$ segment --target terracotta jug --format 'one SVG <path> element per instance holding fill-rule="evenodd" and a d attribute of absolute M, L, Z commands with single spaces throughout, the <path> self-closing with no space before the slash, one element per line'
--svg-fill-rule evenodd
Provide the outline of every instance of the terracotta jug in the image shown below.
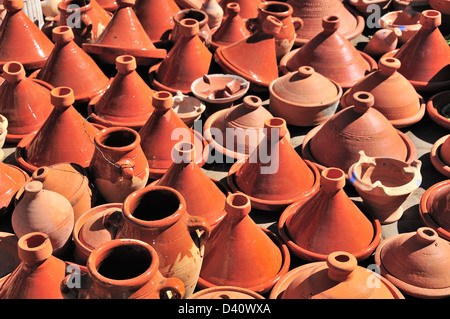
<path fill-rule="evenodd" d="M 219 5 L 217 0 L 205 0 L 203 4 L 202 5 L 201 10 L 205 12 L 208 16 L 208 25 L 209 27 L 212 31 L 213 32 L 221 25 L 224 13 L 224 11 L 220 5 Z"/>
<path fill-rule="evenodd" d="M 369 219 L 365 214 L 348 196 L 343 189 L 346 182 L 344 172 L 337 168 L 328 168 L 321 172 L 320 189 L 305 202 L 301 203 L 294 203 L 285 210 L 280 217 L 278 227 L 283 239 L 287 244 L 291 252 L 303 260 L 314 261 L 324 261 L 329 254 L 335 251 L 345 251 L 354 255 L 356 259 L 361 260 L 367 259 L 373 252 L 381 240 L 381 226 L 379 221 L 375 219 Z"/>
<path fill-rule="evenodd" d="M 196 20 L 199 24 L 199 30 L 198 35 L 199 37 L 206 47 L 209 47 L 211 41 L 212 33 L 211 29 L 209 28 L 208 21 L 209 19 L 207 14 L 203 11 L 199 8 L 184 8 L 176 13 L 173 17 L 174 25 L 173 29 L 170 35 L 170 40 L 174 45 L 182 36 L 182 32 L 180 29 L 180 24 L 183 19 L 192 19 Z"/>
<path fill-rule="evenodd" d="M 437 93 L 429 98 L 427 103 L 426 110 L 427 108 L 427 113 L 432 120 L 439 125 L 450 130 L 450 108 L 447 103 L 449 99 L 450 94 L 450 90 Z"/>
<path fill-rule="evenodd" d="M 19 238 L 28 233 L 35 232 L 43 232 L 49 236 L 53 249 L 53 254 L 61 256 L 66 252 L 70 244 L 74 221 L 73 209 L 69 201 L 63 196 L 55 192 L 43 189 L 43 184 L 38 181 L 30 181 L 24 187 L 24 192 L 23 197 L 15 207 L 11 219 L 11 223 L 15 233 Z"/>
<path fill-rule="evenodd" d="M 90 120 L 106 127 L 111 126 L 123 126 L 138 130 L 143 126 L 150 116 L 154 109 L 152 105 L 152 101 L 153 91 L 136 71 L 137 65 L 135 57 L 128 55 L 124 55 L 116 57 L 116 67 L 117 73 L 104 93 L 99 94 L 90 100 L 87 111 Z"/>
<path fill-rule="evenodd" d="M 67 264 L 62 260 L 52 255 L 53 250 L 51 240 L 47 234 L 40 232 L 32 232 L 26 234 L 19 239 L 17 243 L 18 255 L 21 261 L 18 266 L 3 283 L 0 289 L 0 299 L 63 299 L 60 289 L 60 285 L 66 275 L 66 268 Z"/>
<path fill-rule="evenodd" d="M 377 59 L 379 58 L 386 53 L 397 49 L 399 39 L 402 35 L 402 31 L 397 27 L 391 29 L 381 29 L 375 32 L 366 45 L 362 51 Z"/>
<path fill-rule="evenodd" d="M 14 206 L 13 203 L 13 199 L 16 194 L 25 182 L 29 179 L 29 175 L 24 171 L 20 168 L 14 165 L 4 163 L 0 160 L 0 217 L 12 212 Z"/>
<path fill-rule="evenodd" d="M 5 80 L 0 85 L 0 111 L 8 120 L 8 129 L 5 140 L 9 143 L 16 143 L 29 134 L 39 129 L 45 121 L 53 109 L 50 99 L 50 91 L 54 87 L 44 82 L 36 79 L 31 79 L 26 77 L 26 72 L 22 64 L 18 62 L 8 62 L 3 65 L 3 72 L 2 76 Z"/>
<path fill-rule="evenodd" d="M 368 207 L 368 212 L 373 217 L 379 220 L 381 224 L 389 224 L 397 221 L 403 216 L 403 209 L 402 205 L 411 194 L 421 185 L 422 179 L 422 175 L 420 171 L 422 165 L 421 161 L 415 160 L 409 164 L 399 160 L 385 157 L 369 157 L 361 150 L 359 160 L 349 168 L 348 175 L 352 184 L 362 199 L 364 204 Z"/>
<path fill-rule="evenodd" d="M 131 194 L 124 200 L 122 212 L 115 212 L 106 217 L 104 221 L 114 224 L 118 229 L 115 239 L 130 238 L 138 239 L 150 244 L 157 251 L 159 258 L 159 270 L 163 276 L 180 278 L 183 282 L 186 289 L 185 296 L 189 297 L 195 289 L 205 253 L 204 252 L 204 245 L 210 234 L 210 227 L 204 218 L 190 215 L 186 210 L 186 202 L 180 193 L 172 188 L 160 186 L 149 186 Z"/>
<path fill-rule="evenodd" d="M 227 14 L 226 10 L 225 10 L 229 3 L 236 3 L 240 6 L 241 10 L 240 16 L 245 20 L 247 20 L 252 18 L 256 18 L 258 14 L 258 8 L 262 0 L 220 0 L 220 2 L 219 3 L 224 10 L 225 16 L 223 17 L 227 18 Z"/>
<path fill-rule="evenodd" d="M 430 152 L 430 159 L 432 164 L 435 169 L 443 175 L 450 178 L 450 133 L 438 139 L 433 145 Z"/>
<path fill-rule="evenodd" d="M 61 285 L 61 290 L 66 299 L 78 298 L 76 299 L 181 299 L 184 295 L 184 285 L 182 281 L 177 278 L 166 278 L 162 276 L 158 269 L 159 263 L 158 255 L 154 248 L 148 244 L 139 240 L 127 239 L 116 239 L 105 243 L 96 248 L 90 255 L 86 265 L 87 271 L 83 273 L 82 286 L 75 288 L 70 288 L 69 284 L 72 279 L 73 274 L 66 277 Z"/>
<path fill-rule="evenodd" d="M 22 0 L 5 0 L 4 5 L 7 13 L 1 24 L 0 31 L 0 46 L 2 49 L 0 53 L 0 66 L 11 61 L 16 61 L 22 64 L 27 71 L 35 70 L 42 67 L 48 58 L 53 48 L 53 44 L 38 27 L 30 19 L 23 10 L 24 5 Z"/>
<path fill-rule="evenodd" d="M 101 130 L 94 138 L 94 142 L 96 147 L 89 167 L 90 177 L 99 192 L 107 202 L 120 203 L 124 201 L 127 196 L 133 192 L 146 186 L 148 180 L 149 172 L 148 163 L 140 145 L 141 138 L 135 130 L 124 127 L 111 127 Z"/>
<path fill-rule="evenodd" d="M 222 299 L 266 299 L 261 295 L 248 289 L 232 286 L 219 286 L 217 287 L 213 287 L 204 289 L 197 292 L 190 296 L 188 299 L 213 299 L 211 300 Z"/>
<path fill-rule="evenodd" d="M 205 256 L 198 283 L 200 288 L 209 288 L 217 286 L 234 286 L 244 288 L 262 294 L 270 290 L 278 279 L 287 272 L 290 262 L 290 257 L 286 247 L 280 244 L 276 235 L 256 224 L 249 215 L 251 208 L 250 200 L 246 195 L 235 193 L 228 195 L 225 208 L 226 215 L 212 232 L 210 238 L 205 246 Z"/>

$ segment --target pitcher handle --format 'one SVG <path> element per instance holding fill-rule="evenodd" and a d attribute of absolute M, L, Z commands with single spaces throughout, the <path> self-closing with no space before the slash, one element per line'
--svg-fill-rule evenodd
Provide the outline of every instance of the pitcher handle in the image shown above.
<path fill-rule="evenodd" d="M 303 19 L 302 19 L 299 17 L 292 17 L 292 22 L 294 26 L 295 31 L 297 31 L 301 29 L 302 28 L 303 28 L 304 23 Z"/>
<path fill-rule="evenodd" d="M 194 233 L 197 237 L 198 243 L 198 247 L 200 248 L 204 245 L 206 241 L 210 236 L 211 232 L 211 228 L 208 222 L 203 217 L 195 216 L 190 216 L 188 222 L 188 229 L 191 234 Z"/>
<path fill-rule="evenodd" d="M 172 278 L 167 278 L 160 283 L 158 287 L 158 288 L 160 299 L 181 299 L 184 297 L 185 293 L 185 286 L 183 282 L 178 278 L 174 277 L 170 277 Z"/>

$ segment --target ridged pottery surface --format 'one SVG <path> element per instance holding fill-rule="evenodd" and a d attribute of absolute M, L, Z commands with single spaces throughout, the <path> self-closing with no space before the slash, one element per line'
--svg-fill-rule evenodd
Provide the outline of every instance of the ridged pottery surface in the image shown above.
<path fill-rule="evenodd" d="M 190 296 L 188 299 L 206 299 L 217 300 L 224 299 L 222 300 L 235 299 L 266 299 L 261 295 L 248 289 L 238 287 L 230 286 L 220 286 L 214 287 L 204 289 L 197 292 Z"/>
<path fill-rule="evenodd" d="M 13 210 L 13 199 L 16 194 L 22 186 L 28 179 L 29 175 L 19 167 L 9 164 L 4 163 L 0 161 L 0 216 L 4 216 Z"/>
<path fill-rule="evenodd" d="M 443 127 L 450 130 L 450 91 L 444 91 L 434 95 L 428 100 L 426 110 L 427 108 L 427 113 L 432 120 Z"/>
<path fill-rule="evenodd" d="M 446 177 L 450 177 L 450 134 L 442 137 L 437 140 L 433 145 L 431 149 L 430 155 L 430 159 L 432 164 L 435 169 Z"/>
<path fill-rule="evenodd" d="M 392 11 L 385 14 L 380 18 L 378 22 L 381 28 L 385 29 L 392 30 L 396 28 L 401 28 L 402 35 L 399 38 L 400 43 L 403 44 L 407 42 L 411 38 L 420 30 L 421 26 L 420 18 L 422 13 L 411 10 L 402 10 Z"/>
<path fill-rule="evenodd" d="M 12 233 L 6 232 L 0 232 L 0 257 L 2 261 L 0 268 L 0 286 L 9 275 L 11 273 L 17 268 L 21 261 L 18 255 L 18 249 L 17 247 L 18 239 L 16 235 Z"/>

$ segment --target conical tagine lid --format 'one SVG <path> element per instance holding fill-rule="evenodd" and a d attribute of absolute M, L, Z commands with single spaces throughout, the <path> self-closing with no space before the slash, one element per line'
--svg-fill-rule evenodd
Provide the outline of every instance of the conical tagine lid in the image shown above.
<path fill-rule="evenodd" d="M 261 2 L 261 0 L 221 0 L 219 3 L 220 5 L 224 11 L 224 18 L 228 17 L 227 16 L 227 12 L 226 9 L 229 3 L 236 3 L 239 5 L 240 9 L 240 14 L 242 18 L 242 19 L 247 20 L 252 18 L 256 18 L 258 14 L 258 8 Z"/>

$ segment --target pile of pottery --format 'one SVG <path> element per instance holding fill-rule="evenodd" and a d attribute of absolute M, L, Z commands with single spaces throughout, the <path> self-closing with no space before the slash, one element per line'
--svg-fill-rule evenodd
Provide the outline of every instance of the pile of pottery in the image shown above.
<path fill-rule="evenodd" d="M 6 15 L 0 26 L 0 145 L 14 146 L 14 163 L 0 162 L 0 217 L 11 229 L 0 233 L 0 299 L 144 299 L 243 299 L 368 298 L 373 299 L 442 298 L 450 297 L 450 186 L 443 176 L 450 177 L 450 134 L 438 139 L 430 151 L 431 163 L 443 181 L 427 189 L 420 201 L 421 228 L 383 239 L 382 227 L 400 221 L 404 213 L 404 202 L 421 186 L 423 178 L 416 147 L 403 129 L 422 123 L 425 115 L 444 128 L 450 129 L 450 48 L 443 34 L 450 10 L 440 2 L 420 10 L 412 7 L 390 10 L 391 2 L 377 1 L 385 16 L 379 18 L 382 28 L 372 34 L 363 50 L 352 41 L 363 34 L 368 11 L 365 1 L 313 0 L 263 1 L 196 0 L 60 0 L 41 4 L 47 22 L 40 30 L 24 12 L 22 0 L 5 0 Z M 260 226 L 253 217 L 260 212 L 273 219 L 276 231 Z M 222 180 L 211 178 L 207 171 L 217 163 L 225 174 Z M 300 148 L 292 146 L 298 129 L 307 129 Z M 379 272 L 366 269 L 361 265 L 373 258 Z M 402 21 L 414 23 L 415 28 L 403 28 Z M 355 200 L 349 191 L 353 189 L 362 201 Z"/>

